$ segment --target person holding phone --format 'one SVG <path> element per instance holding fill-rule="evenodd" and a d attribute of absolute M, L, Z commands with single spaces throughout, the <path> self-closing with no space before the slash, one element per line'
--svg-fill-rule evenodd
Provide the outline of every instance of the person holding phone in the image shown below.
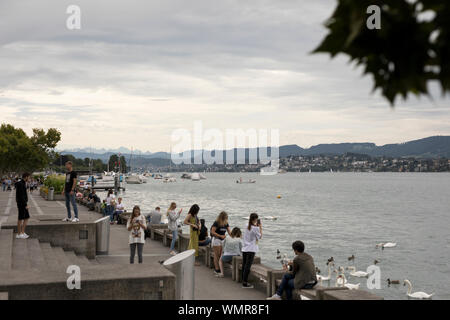
<path fill-rule="evenodd" d="M 178 237 L 178 220 L 181 214 L 182 210 L 181 208 L 178 212 L 177 214 L 175 210 L 177 206 L 175 202 L 172 202 L 168 210 L 167 211 L 168 224 L 168 228 L 172 233 L 172 239 L 169 254 L 174 255 L 176 255 L 175 249 L 175 245 Z"/>
<path fill-rule="evenodd" d="M 253 288 L 254 286 L 248 283 L 248 278 L 250 271 L 255 255 L 258 251 L 258 241 L 262 236 L 262 226 L 261 222 L 256 213 L 251 213 L 249 219 L 248 226 L 245 230 L 243 240 L 243 244 L 242 253 L 243 257 L 242 270 L 242 288 Z"/>
<path fill-rule="evenodd" d="M 198 217 L 198 213 L 200 209 L 198 205 L 194 204 L 195 205 L 192 205 L 184 221 L 184 224 L 190 226 L 190 239 L 188 247 L 188 251 L 190 249 L 194 249 L 195 251 L 195 257 L 198 257 L 199 253 L 198 248 L 199 244 L 199 240 L 200 224 Z M 195 265 L 199 266 L 199 264 L 196 260 Z"/>
<path fill-rule="evenodd" d="M 130 231 L 129 239 L 130 251 L 130 264 L 133 264 L 136 251 L 137 247 L 139 263 L 141 264 L 143 261 L 143 247 L 145 243 L 145 237 L 144 232 L 147 226 L 145 217 L 141 214 L 139 206 L 134 206 L 130 217 L 127 223 L 127 230 Z"/>
<path fill-rule="evenodd" d="M 231 237 L 231 230 L 228 223 L 228 214 L 223 210 L 218 216 L 213 224 L 211 228 L 211 236 L 214 237 L 212 241 L 213 250 L 214 254 L 214 271 L 215 275 L 221 274 L 219 260 L 222 254 L 223 248 L 223 243 L 226 237 L 227 232 Z"/>

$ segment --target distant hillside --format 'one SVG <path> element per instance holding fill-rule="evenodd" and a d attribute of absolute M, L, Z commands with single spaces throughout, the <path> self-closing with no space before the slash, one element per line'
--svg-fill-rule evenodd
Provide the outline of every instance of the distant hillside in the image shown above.
<path fill-rule="evenodd" d="M 279 148 L 279 156 L 283 158 L 291 155 L 295 156 L 310 155 L 339 155 L 348 153 L 365 154 L 372 156 L 405 157 L 428 158 L 434 158 L 443 157 L 450 158 L 450 136 L 436 136 L 397 144 L 389 144 L 381 146 L 377 146 L 373 143 L 349 143 L 327 144 L 320 144 L 306 149 L 302 148 L 297 145 L 284 145 Z M 158 165 L 163 165 L 168 163 L 167 159 L 170 159 L 170 154 L 165 152 L 158 152 L 154 153 L 146 152 L 148 153 L 137 155 L 133 153 L 132 162 L 132 166 L 145 166 L 145 164 Z M 62 151 L 61 154 L 71 154 L 78 158 L 98 158 L 107 161 L 113 152 L 98 153 L 92 154 L 88 152 L 84 149 L 83 151 Z M 236 160 L 239 151 L 244 152 L 244 157 L 247 162 L 250 153 L 259 150 L 248 149 L 234 149 L 233 153 Z M 128 162 L 131 154 L 123 153 Z M 222 151 L 225 160 L 227 151 Z M 191 151 L 191 157 L 194 157 L 194 151 Z"/>

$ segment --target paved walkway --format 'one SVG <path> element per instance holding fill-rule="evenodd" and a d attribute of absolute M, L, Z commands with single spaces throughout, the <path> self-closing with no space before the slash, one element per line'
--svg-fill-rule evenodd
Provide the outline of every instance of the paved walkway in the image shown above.
<path fill-rule="evenodd" d="M 240 284 L 233 281 L 229 278 L 219 278 L 215 277 L 212 270 L 203 265 L 195 267 L 195 279 L 196 283 L 195 296 L 197 300 L 262 300 L 266 298 L 263 292 L 253 289 L 242 289 Z M 97 261 L 102 264 L 111 264 L 109 263 L 128 265 L 129 260 L 128 232 L 123 225 L 112 225 L 110 231 L 110 242 L 109 255 L 105 256 L 97 256 Z M 30 222 L 37 223 L 40 221 L 33 217 L 40 215 L 60 215 L 62 220 L 66 215 L 65 203 L 62 201 L 46 201 L 40 196 L 37 190 L 31 195 L 29 195 L 29 202 Z M 8 191 L 4 192 L 0 191 L 0 223 L 17 223 L 17 210 L 14 191 Z M 169 248 L 162 245 L 161 241 L 154 241 L 147 239 L 144 249 L 144 264 L 152 264 L 166 259 L 171 256 L 168 255 Z M 84 221 L 88 220 L 92 221 L 102 217 L 101 215 L 93 211 L 89 212 L 85 206 L 78 205 L 80 221 Z"/>

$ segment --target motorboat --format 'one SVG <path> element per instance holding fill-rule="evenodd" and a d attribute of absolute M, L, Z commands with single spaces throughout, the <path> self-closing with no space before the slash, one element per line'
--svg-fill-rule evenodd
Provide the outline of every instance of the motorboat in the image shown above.
<path fill-rule="evenodd" d="M 185 173 L 184 172 L 181 176 L 181 179 L 191 179 L 191 174 Z"/>
<path fill-rule="evenodd" d="M 200 173 L 199 174 L 200 179 L 205 180 L 206 180 L 206 176 L 204 174 Z"/>
<path fill-rule="evenodd" d="M 143 182 L 143 181 L 139 175 L 135 175 L 133 174 L 128 176 L 127 175 L 126 180 L 127 184 L 142 184 Z"/>
<path fill-rule="evenodd" d="M 201 178 L 200 177 L 199 173 L 193 173 L 191 176 L 191 180 L 194 181 L 200 181 Z"/>

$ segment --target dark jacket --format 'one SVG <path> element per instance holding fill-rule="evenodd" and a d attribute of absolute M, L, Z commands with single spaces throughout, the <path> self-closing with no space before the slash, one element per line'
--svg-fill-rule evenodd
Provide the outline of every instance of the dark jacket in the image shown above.
<path fill-rule="evenodd" d="M 17 205 L 26 206 L 28 201 L 27 191 L 26 182 L 23 180 L 19 180 L 21 181 L 16 182 L 15 186 L 16 188 L 16 199 Z"/>
<path fill-rule="evenodd" d="M 294 258 L 293 263 L 292 269 L 291 273 L 295 276 L 294 281 L 294 285 L 295 289 L 300 289 L 304 287 L 308 283 L 312 282 L 317 281 L 316 274 L 315 265 L 313 259 L 309 254 L 305 253 L 301 253 Z"/>

